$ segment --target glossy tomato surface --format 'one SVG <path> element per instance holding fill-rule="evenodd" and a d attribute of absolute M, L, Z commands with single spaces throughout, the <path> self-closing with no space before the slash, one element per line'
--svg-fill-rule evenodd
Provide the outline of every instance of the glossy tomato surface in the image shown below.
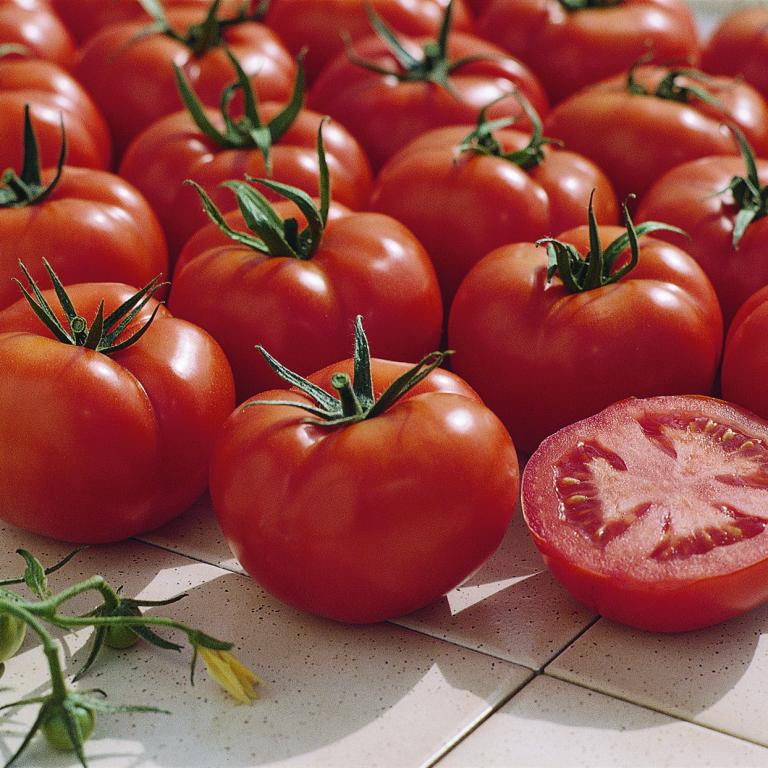
<path fill-rule="evenodd" d="M 231 193 L 219 185 L 231 179 L 242 180 L 246 174 L 256 177 L 267 176 L 262 152 L 254 148 L 232 149 L 221 146 L 200 131 L 188 113 L 178 112 L 159 121 L 141 134 L 131 145 L 120 166 L 120 174 L 136 186 L 149 201 L 163 225 L 172 259 L 176 257 L 187 239 L 210 220 L 203 211 L 198 195 L 191 187 L 183 184 L 186 179 L 193 179 L 206 190 L 216 204 L 225 209 L 232 204 Z M 270 150 L 272 179 L 301 189 L 312 195 L 319 195 L 320 168 L 316 145 L 322 114 L 302 109 L 292 124 Z M 335 121 L 323 125 L 323 140 L 330 178 L 331 194 L 337 202 L 357 210 L 366 204 L 372 183 L 369 163 L 358 142 L 342 125 Z M 266 124 L 284 108 L 283 104 L 268 102 L 260 106 L 261 120 Z M 208 109 L 207 117 L 220 130 L 224 128 L 221 114 Z M 264 189 L 267 199 L 280 199 L 273 191 Z"/>
<path fill-rule="evenodd" d="M 621 398 L 669 393 L 710 393 L 719 363 L 722 340 L 722 317 L 714 290 L 702 270 L 690 256 L 671 245 L 647 236 L 641 238 L 638 265 L 618 282 L 580 293 L 568 293 L 557 274 L 548 285 L 546 249 L 523 243 L 505 246 L 490 253 L 471 270 L 458 290 L 449 316 L 448 343 L 455 352 L 450 361 L 453 370 L 468 381 L 507 426 L 518 448 L 530 454 L 542 439 L 568 424 L 591 415 Z M 582 255 L 589 251 L 587 226 L 558 235 L 559 240 L 574 245 Z M 623 232 L 618 226 L 599 228 L 604 247 Z"/>
<path fill-rule="evenodd" d="M 229 239 L 213 224 L 197 233 L 186 246 L 177 265 L 169 305 L 173 313 L 205 328 L 224 348 L 235 374 L 239 401 L 257 392 L 277 385 L 273 372 L 253 347 L 260 343 L 287 367 L 305 376 L 341 357 L 349 350 L 349 335 L 356 315 L 363 314 L 372 347 L 393 360 L 417 360 L 435 350 L 439 344 L 443 318 L 439 288 L 432 264 L 418 240 L 397 220 L 379 213 L 353 212 L 334 206 L 317 252 L 308 260 L 286 257 L 269 257 Z M 280 218 L 292 217 L 304 223 L 292 205 L 284 203 L 274 206 Z M 236 230 L 247 231 L 242 217 L 236 211 L 227 219 Z"/>
<path fill-rule="evenodd" d="M 474 125 L 441 127 L 420 136 L 391 158 L 377 176 L 371 199 L 371 208 L 394 217 L 410 228 L 428 252 L 437 272 L 447 309 L 461 281 L 472 266 L 493 249 L 508 243 L 533 240 L 585 223 L 590 196 L 595 191 L 595 215 L 600 223 L 615 224 L 618 220 L 617 203 L 610 182 L 595 164 L 583 157 L 559 148 L 544 148 L 545 159 L 533 168 L 525 169 L 502 157 L 477 154 L 471 150 L 459 154 L 457 149 Z M 531 137 L 520 131 L 507 129 L 493 132 L 502 152 L 509 153 L 526 147 Z"/>
<path fill-rule="evenodd" d="M 49 197 L 37 203 L 21 207 L 0 208 L 0 309 L 18 301 L 21 292 L 11 279 L 19 275 L 18 261 L 22 260 L 34 278 L 44 287 L 50 287 L 50 280 L 41 260 L 46 258 L 65 285 L 84 282 L 118 281 L 141 286 L 160 274 L 168 277 L 167 247 L 161 227 L 148 203 L 134 187 L 116 175 L 107 172 L 65 166 L 60 179 Z M 55 174 L 52 169 L 43 174 L 48 181 Z"/>
<path fill-rule="evenodd" d="M 611 3 L 590 3 L 587 7 L 570 10 L 558 0 L 485 0 L 483 12 L 478 21 L 478 32 L 525 62 L 537 73 L 554 103 L 585 86 L 626 70 L 651 52 L 657 62 L 679 64 L 683 66 L 697 64 L 699 49 L 694 15 L 685 0 L 621 0 Z"/>
<path fill-rule="evenodd" d="M 178 90 L 173 64 L 181 68 L 202 102 L 209 106 L 218 106 L 223 90 L 236 80 L 223 43 L 197 56 L 188 46 L 161 33 L 146 34 L 146 22 L 138 21 L 112 25 L 92 37 L 80 51 L 74 71 L 104 114 L 113 136 L 117 157 L 121 156 L 130 140 L 158 119 L 181 109 L 183 105 Z M 266 100 L 287 100 L 291 93 L 296 71 L 295 62 L 274 32 L 258 22 L 245 22 L 225 29 L 223 41 L 248 75 L 259 98 Z M 205 18 L 206 8 L 182 8 L 168 11 L 167 16 L 173 28 L 184 34 L 190 25 L 198 24 Z"/>
<path fill-rule="evenodd" d="M 682 78 L 679 83 L 682 87 L 693 86 L 706 90 L 715 101 L 710 104 L 692 96 L 685 102 L 630 92 L 627 87 L 627 75 L 619 76 L 584 89 L 559 104 L 545 120 L 545 134 L 563 140 L 570 150 L 581 153 L 599 165 L 611 180 L 620 199 L 630 194 L 642 195 L 663 173 L 684 162 L 714 154 L 738 154 L 738 144 L 723 123 L 730 121 L 737 125 L 748 138 L 758 156 L 768 152 L 768 107 L 757 91 L 744 82 L 724 77 L 711 78 L 705 81 Z M 670 69 L 657 67 L 639 67 L 635 79 L 639 86 L 654 91 Z"/>
<path fill-rule="evenodd" d="M 15 168 L 20 174 L 23 162 L 24 108 L 28 103 L 43 167 L 53 166 L 58 162 L 62 140 L 62 121 L 66 132 L 67 162 L 71 165 L 90 168 L 108 169 L 111 158 L 111 140 L 108 128 L 100 112 L 82 86 L 58 64 L 38 59 L 3 58 L 0 64 L 0 168 Z"/>
<path fill-rule="evenodd" d="M 708 397 L 665 396 L 619 402 L 590 418 L 569 426 L 544 441 L 525 467 L 522 484 L 522 511 L 533 537 L 551 571 L 577 599 L 601 615 L 645 630 L 675 632 L 708 626 L 744 612 L 768 600 L 768 535 L 765 499 L 768 492 L 768 423 L 743 409 Z"/>
<path fill-rule="evenodd" d="M 91 543 L 116 541 L 156 528 L 187 509 L 206 488 L 209 458 L 214 438 L 235 404 L 231 371 L 222 350 L 204 331 L 160 308 L 149 330 L 133 345 L 110 355 L 55 341 L 23 299 L 0 312 L 0 411 L 0 496 L 5 500 L 0 511 L 1 520 L 30 531 L 64 541 Z M 81 315 L 91 322 L 102 299 L 106 315 L 131 296 L 136 289 L 112 283 L 70 285 L 68 292 Z M 151 301 L 128 327 L 123 336 L 134 333 L 148 319 L 157 302 Z M 54 305 L 53 290 L 43 292 Z"/>
<path fill-rule="evenodd" d="M 52 61 L 67 69 L 73 62 L 75 54 L 75 44 L 63 23 L 54 12 L 46 0 L 0 0 L 0 46 L 8 44 L 21 46 L 33 57 Z"/>
<path fill-rule="evenodd" d="M 681 228 L 687 235 L 661 231 L 656 236 L 679 246 L 696 259 L 710 278 L 720 301 L 726 326 L 749 296 L 768 283 L 768 262 L 765 257 L 768 246 L 768 218 L 757 218 L 751 222 L 735 248 L 733 244 L 734 227 L 739 209 L 728 187 L 734 177 L 747 175 L 744 161 L 737 156 L 711 156 L 677 166 L 656 181 L 640 202 L 637 213 L 638 219 L 663 221 Z M 759 160 L 756 165 L 761 185 L 768 185 L 768 160 Z"/>
<path fill-rule="evenodd" d="M 447 50 L 449 61 L 469 57 L 481 57 L 454 70 L 449 79 L 450 89 L 433 82 L 399 80 L 395 77 L 372 72 L 356 64 L 344 53 L 338 55 L 323 71 L 310 91 L 310 107 L 339 120 L 358 138 L 374 168 L 378 170 L 386 160 L 407 143 L 428 130 L 448 125 L 473 123 L 482 107 L 516 88 L 529 99 L 538 113 L 544 115 L 548 110 L 548 100 L 536 76 L 524 65 L 497 47 L 472 35 L 456 32 L 449 36 Z M 354 44 L 354 48 L 359 57 L 389 70 L 398 70 L 398 64 L 386 44 L 376 36 L 369 36 Z M 505 117 L 520 118 L 519 125 L 524 129 L 529 126 L 518 101 L 511 96 L 494 105 L 489 111 L 490 118 Z M 413 57 L 422 58 L 422 47 L 430 41 L 424 38 L 402 37 L 401 42 Z"/>
<path fill-rule="evenodd" d="M 277 32 L 294 54 L 306 47 L 307 52 L 305 61 L 309 80 L 313 81 L 325 65 L 344 50 L 344 35 L 353 41 L 371 34 L 373 30 L 364 5 L 360 0 L 324 0 L 321 4 L 314 0 L 271 0 L 266 23 Z M 430 35 L 437 37 L 449 0 L 373 0 L 370 5 L 383 21 L 396 32 L 415 37 Z M 454 0 L 452 11 L 452 28 L 464 32 L 472 31 L 473 23 L 464 0 Z"/>
<path fill-rule="evenodd" d="M 467 385 L 439 368 L 382 415 L 350 426 L 334 428 L 305 424 L 305 412 L 289 406 L 263 405 L 237 409 L 225 425 L 213 454 L 210 485 L 214 508 L 232 551 L 251 575 L 276 597 L 302 610 L 347 622 L 372 622 L 399 616 L 434 601 L 473 572 L 498 546 L 512 516 L 518 496 L 518 464 L 513 444 L 500 422 L 480 401 Z M 379 393 L 410 366 L 374 359 L 372 370 L 375 393 Z M 310 379 L 331 391 L 329 379 L 334 371 L 352 372 L 351 360 L 315 373 Z M 296 391 L 274 390 L 259 394 L 259 399 L 308 401 Z"/>

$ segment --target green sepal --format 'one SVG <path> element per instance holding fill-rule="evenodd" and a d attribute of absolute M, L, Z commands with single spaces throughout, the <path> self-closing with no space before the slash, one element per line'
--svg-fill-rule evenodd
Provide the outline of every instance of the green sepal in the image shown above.
<path fill-rule="evenodd" d="M 685 232 L 678 227 L 660 222 L 650 221 L 635 225 L 630 215 L 626 200 L 623 205 L 624 214 L 627 231 L 615 239 L 603 250 L 593 206 L 594 189 L 590 197 L 588 215 L 589 237 L 590 246 L 587 254 L 582 256 L 573 245 L 551 238 L 541 238 L 535 245 L 547 245 L 547 283 L 549 283 L 557 272 L 567 293 L 579 293 L 595 289 L 618 282 L 636 267 L 639 257 L 639 238 L 654 231 L 662 230 L 675 232 L 687 236 Z M 626 247 L 630 247 L 630 260 L 618 270 L 614 270 L 616 261 Z"/>
<path fill-rule="evenodd" d="M 638 67 L 648 63 L 651 59 L 647 54 L 636 61 L 627 73 L 626 88 L 630 94 L 642 96 L 652 96 L 661 99 L 683 103 L 689 103 L 692 97 L 724 111 L 725 106 L 707 90 L 697 85 L 680 85 L 677 79 L 683 77 L 706 86 L 713 78 L 697 69 L 689 68 L 670 68 L 654 90 L 650 90 L 636 81 L 635 74 Z"/>
<path fill-rule="evenodd" d="M 60 115 L 61 142 L 54 178 L 45 186 L 42 181 L 41 163 L 38 143 L 30 115 L 30 104 L 24 106 L 24 121 L 23 162 L 21 174 L 17 175 L 13 169 L 6 169 L 0 178 L 0 208 L 15 208 L 42 203 L 49 197 L 59 183 L 63 171 L 67 149 L 66 133 L 61 113 Z"/>
<path fill-rule="evenodd" d="M 415 365 L 395 380 L 377 399 L 374 394 L 371 373 L 369 344 L 363 327 L 362 318 L 359 314 L 355 319 L 353 363 L 353 377 L 351 381 L 345 373 L 334 373 L 331 378 L 331 383 L 339 397 L 333 396 L 317 385 L 281 364 L 260 345 L 256 347 L 272 370 L 283 380 L 298 389 L 316 404 L 312 405 L 299 401 L 283 400 L 252 400 L 244 405 L 243 409 L 259 405 L 278 405 L 294 407 L 307 411 L 317 418 L 305 419 L 306 423 L 327 427 L 347 425 L 378 416 L 389 408 L 439 366 L 451 351 L 433 352 L 425 356 Z"/>

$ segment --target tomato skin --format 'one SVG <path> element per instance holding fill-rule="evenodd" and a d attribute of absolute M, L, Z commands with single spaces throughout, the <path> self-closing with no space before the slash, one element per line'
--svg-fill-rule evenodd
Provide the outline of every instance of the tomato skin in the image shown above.
<path fill-rule="evenodd" d="M 41 287 L 50 287 L 50 279 L 42 263 L 42 257 L 48 260 L 64 284 L 113 280 L 142 286 L 158 275 L 168 273 L 167 249 L 162 229 L 148 204 L 135 188 L 114 174 L 65 166 L 59 182 L 49 198 L 40 203 L 24 207 L 0 209 L 0 310 L 19 300 L 19 289 L 11 280 L 19 274 L 18 263 L 20 258 Z M 49 170 L 43 175 L 50 179 L 55 171 Z"/>
<path fill-rule="evenodd" d="M 529 241 L 585 223 L 590 195 L 595 190 L 595 215 L 604 224 L 618 224 L 618 207 L 610 182 L 592 162 L 565 150 L 545 148 L 546 160 L 528 171 L 505 159 L 466 152 L 457 159 L 456 148 L 475 126 L 466 125 L 438 128 L 420 136 L 391 158 L 377 176 L 371 199 L 371 208 L 394 217 L 411 229 L 429 253 L 438 274 L 445 306 L 449 305 L 460 283 L 473 264 L 495 248 L 510 242 Z M 518 150 L 528 145 L 529 135 L 507 128 L 493 133 L 505 152 Z"/>
<path fill-rule="evenodd" d="M 651 50 L 656 61 L 697 64 L 699 45 L 693 13 L 684 0 L 624 0 L 615 6 L 567 11 L 558 0 L 488 0 L 477 24 L 479 33 L 524 61 L 537 73 L 553 102 L 558 102 L 585 86 L 625 71 Z"/>
<path fill-rule="evenodd" d="M 44 167 L 56 165 L 62 141 L 61 123 L 63 119 L 67 144 L 67 163 L 80 167 L 108 169 L 111 157 L 111 138 L 104 119 L 90 97 L 79 83 L 57 64 L 43 60 L 10 58 L 2 57 L 0 61 L 0 134 L 3 138 L 0 148 L 0 168 L 13 167 L 20 173 L 23 161 L 23 146 L 24 106 L 30 103 L 30 111 L 38 143 L 41 162 Z"/>
<path fill-rule="evenodd" d="M 205 490 L 209 454 L 214 437 L 234 405 L 234 388 L 229 366 L 221 349 L 203 330 L 173 317 L 162 306 L 146 334 L 132 346 L 108 356 L 53 340 L 23 299 L 0 312 L 0 406 L 5 414 L 0 430 L 0 491 L 9 502 L 3 505 L 2 519 L 24 529 L 64 541 L 91 543 L 115 541 L 155 528 L 184 511 Z M 86 319 L 94 318 L 99 301 L 104 298 L 106 315 L 135 292 L 125 285 L 100 283 L 67 287 L 74 303 Z M 126 331 L 130 333 L 147 320 L 157 302 L 151 301 Z M 52 289 L 43 293 L 54 304 Z"/>
<path fill-rule="evenodd" d="M 765 377 L 768 372 L 768 353 L 766 349 L 765 336 L 768 325 L 768 290 L 764 286 L 747 299 L 734 317 L 726 339 L 721 376 L 722 396 L 747 408 L 763 418 L 768 418 L 768 397 L 765 391 Z"/>
<path fill-rule="evenodd" d="M 249 573 L 278 598 L 302 610 L 350 623 L 374 622 L 401 615 L 437 599 L 477 568 L 497 548 L 513 514 L 518 488 L 518 464 L 513 444 L 499 421 L 462 382 L 444 371 L 430 376 L 384 414 L 346 428 L 330 429 L 305 424 L 303 411 L 286 406 L 258 406 L 237 410 L 225 425 L 213 455 L 210 483 L 214 508 L 231 549 Z M 371 368 L 377 394 L 409 366 L 373 359 Z M 310 379 L 328 388 L 332 371 L 351 371 L 351 360 L 314 374 Z M 260 394 L 258 398 L 303 400 L 295 391 L 275 390 Z"/>
<path fill-rule="evenodd" d="M 449 36 L 447 51 L 450 60 L 477 55 L 487 55 L 489 59 L 472 63 L 455 70 L 449 79 L 455 96 L 445 88 L 429 82 L 400 82 L 396 78 L 373 73 L 355 64 L 343 53 L 334 58 L 320 75 L 310 91 L 309 106 L 339 120 L 357 137 L 376 171 L 387 159 L 413 139 L 432 128 L 473 122 L 482 107 L 516 87 L 527 97 L 541 116 L 548 112 L 548 100 L 535 75 L 524 65 L 495 46 L 471 35 L 455 32 Z M 376 36 L 369 36 L 355 43 L 354 48 L 360 57 L 390 69 L 398 70 L 395 59 L 385 44 Z M 489 118 L 520 117 L 519 125 L 523 130 L 530 125 L 516 99 L 509 98 L 489 109 Z M 420 58 L 425 39 L 402 37 L 401 43 L 414 55 Z"/>
<path fill-rule="evenodd" d="M 120 157 L 131 140 L 158 119 L 182 108 L 172 63 L 180 66 L 201 101 L 207 106 L 217 106 L 223 90 L 236 80 L 231 64 L 222 45 L 196 57 L 185 45 L 158 33 L 135 39 L 139 32 L 146 31 L 146 22 L 138 21 L 109 26 L 89 39 L 80 52 L 74 72 L 103 112 L 113 136 L 116 156 Z M 227 45 L 248 75 L 260 100 L 288 100 L 295 80 L 296 64 L 275 33 L 258 22 L 246 22 L 227 29 L 224 35 Z M 181 8 L 167 12 L 167 16 L 173 27 L 184 31 L 189 25 L 203 21 L 205 11 Z"/>
<path fill-rule="evenodd" d="M 344 32 L 354 41 L 371 34 L 372 29 L 364 7 L 358 0 L 326 0 L 322 4 L 311 0 L 272 0 L 265 22 L 277 32 L 295 56 L 303 47 L 308 48 L 305 63 L 309 82 L 313 81 L 325 65 L 344 50 L 344 41 L 340 32 Z M 376 13 L 396 32 L 415 37 L 432 35 L 436 39 L 448 0 L 418 0 L 414 3 L 407 0 L 374 0 L 371 4 Z M 473 24 L 464 0 L 453 0 L 452 29 L 471 33 Z M 295 23 L 300 17 L 301 23 Z"/>
<path fill-rule="evenodd" d="M 219 207 L 231 207 L 232 194 L 218 185 L 225 181 L 244 178 L 245 173 L 259 178 L 266 176 L 262 153 L 255 149 L 223 149 L 200 131 L 186 112 L 179 112 L 160 120 L 136 138 L 126 153 L 119 174 L 135 185 L 145 196 L 157 214 L 165 231 L 172 260 L 176 258 L 184 244 L 196 231 L 210 222 L 203 210 L 196 192 L 182 182 L 189 177 L 202 185 Z M 320 175 L 316 145 L 322 115 L 302 109 L 295 121 L 271 150 L 272 179 L 300 188 L 312 195 L 318 195 Z M 323 137 L 333 198 L 342 204 L 354 209 L 362 208 L 367 201 L 372 184 L 370 166 L 359 144 L 344 127 L 335 122 L 323 126 Z M 262 120 L 265 124 L 285 106 L 269 101 L 259 106 Z M 220 114 L 210 110 L 205 113 L 211 122 L 221 130 L 223 123 Z M 264 189 L 265 196 L 272 200 L 280 198 L 274 193 Z"/>
<path fill-rule="evenodd" d="M 26 636 L 27 626 L 24 621 L 8 613 L 0 612 L 0 664 L 12 658 L 18 651 L 22 645 Z"/>
<path fill-rule="evenodd" d="M 52 710 L 42 722 L 42 731 L 49 745 L 58 751 L 71 752 L 74 748 L 66 723 L 65 716 L 57 710 Z M 72 709 L 80 730 L 81 736 L 83 742 L 89 739 L 95 727 L 95 715 L 92 709 L 75 704 Z"/>
<path fill-rule="evenodd" d="M 682 632 L 709 626 L 745 612 L 768 600 L 768 560 L 765 556 L 764 532 L 740 542 L 717 546 L 701 554 L 677 557 L 660 564 L 649 553 L 663 535 L 663 526 L 653 527 L 653 509 L 637 524 L 643 528 L 634 537 L 631 529 L 601 548 L 559 515 L 554 469 L 562 456 L 581 441 L 616 451 L 626 460 L 629 478 L 622 493 L 633 499 L 646 499 L 646 489 L 661 480 L 654 475 L 643 475 L 646 456 L 656 449 L 638 443 L 638 438 L 617 431 L 628 421 L 644 418 L 649 411 L 677 416 L 710 418 L 763 441 L 768 438 L 768 423 L 740 407 L 708 397 L 688 396 L 666 396 L 619 402 L 596 415 L 565 428 L 545 440 L 527 464 L 522 481 L 522 511 L 530 532 L 551 571 L 579 601 L 606 617 L 645 630 L 659 632 Z M 698 507 L 698 499 L 690 508 L 694 516 L 681 515 L 679 520 L 672 519 L 672 530 L 693 531 L 707 522 L 706 512 Z M 732 486 L 718 502 L 727 503 L 738 491 Z M 702 455 L 691 453 L 694 462 Z M 596 498 L 601 499 L 599 485 Z"/>
<path fill-rule="evenodd" d="M 418 360 L 439 346 L 443 315 L 437 279 L 427 254 L 410 232 L 396 220 L 378 213 L 354 213 L 334 205 L 320 247 L 310 260 L 266 256 L 229 240 L 212 224 L 195 235 L 187 244 L 178 263 L 169 304 L 173 313 L 205 328 L 221 344 L 233 368 L 239 401 L 276 384 L 274 373 L 253 347 L 259 343 L 290 369 L 305 376 L 348 352 L 350 331 L 356 314 L 363 314 L 371 347 L 393 359 Z M 279 216 L 300 218 L 292 205 L 276 204 Z M 227 217 L 234 229 L 247 229 L 238 211 Z"/>
<path fill-rule="evenodd" d="M 760 92 L 764 97 L 768 97 L 768 9 L 762 6 L 753 6 L 736 10 L 725 17 L 710 37 L 702 52 L 702 68 L 707 72 L 743 78 Z"/>
<path fill-rule="evenodd" d="M 508 245 L 491 252 L 470 271 L 456 295 L 448 321 L 448 343 L 455 352 L 450 361 L 453 370 L 468 381 L 505 424 L 519 449 L 530 454 L 544 437 L 629 395 L 648 396 L 663 393 L 693 392 L 710 393 L 717 369 L 722 341 L 722 319 L 714 290 L 698 264 L 680 249 L 649 237 L 641 238 L 638 266 L 617 283 L 577 294 L 568 294 L 557 276 L 546 286 L 547 257 L 543 249 L 524 243 Z M 588 228 L 579 227 L 556 238 L 574 245 L 582 254 L 588 251 Z M 617 227 L 599 227 L 604 247 L 624 231 Z"/>
<path fill-rule="evenodd" d="M 75 45 L 65 27 L 45 0 L 0 0 L 0 44 L 17 44 L 23 46 L 34 57 L 52 61 L 65 68 L 69 68 L 73 62 L 75 54 Z"/>
<path fill-rule="evenodd" d="M 694 100 L 684 103 L 648 96 L 630 94 L 626 89 L 626 74 L 587 88 L 560 103 L 545 120 L 545 135 L 562 139 L 570 150 L 581 153 L 599 165 L 611 180 L 620 199 L 630 194 L 643 195 L 652 184 L 667 171 L 684 162 L 711 155 L 739 154 L 737 143 L 724 125 L 727 121 L 735 123 L 744 132 L 758 156 L 768 153 L 768 107 L 756 91 L 745 83 L 728 78 L 715 78 L 703 85 L 724 108 Z M 637 70 L 637 82 L 653 89 L 668 70 L 656 67 L 642 67 Z"/>
<path fill-rule="evenodd" d="M 661 230 L 656 236 L 683 248 L 703 267 L 717 292 L 727 326 L 743 302 L 759 288 L 768 283 L 768 268 L 764 256 L 768 243 L 768 219 L 757 219 L 747 227 L 737 249 L 733 248 L 732 241 L 735 219 L 738 210 L 730 193 L 722 194 L 734 176 L 746 176 L 744 160 L 731 156 L 713 156 L 682 164 L 669 171 L 654 184 L 640 202 L 637 214 L 638 220 L 658 220 L 681 227 L 689 237 Z M 756 164 L 762 185 L 768 184 L 768 161 L 757 160 Z"/>

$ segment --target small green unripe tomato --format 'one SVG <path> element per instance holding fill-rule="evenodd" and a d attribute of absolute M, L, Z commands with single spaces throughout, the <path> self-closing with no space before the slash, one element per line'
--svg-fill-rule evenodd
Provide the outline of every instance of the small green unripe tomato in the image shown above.
<path fill-rule="evenodd" d="M 15 655 L 23 643 L 26 633 L 27 625 L 20 619 L 8 613 L 0 613 L 0 662 L 4 662 Z"/>
<path fill-rule="evenodd" d="M 50 745 L 60 751 L 74 751 L 74 746 L 67 727 L 67 722 L 63 711 L 58 708 L 52 708 L 42 725 L 43 734 Z M 95 726 L 95 716 L 92 710 L 82 706 L 74 705 L 74 715 L 80 730 L 82 742 L 86 741 L 92 734 Z"/>
<path fill-rule="evenodd" d="M 104 643 L 109 647 L 115 649 L 125 649 L 131 647 L 137 643 L 140 638 L 131 627 L 122 625 L 107 626 L 104 638 Z M 130 610 L 126 610 L 126 615 L 140 616 L 141 612 L 137 607 L 132 607 Z"/>

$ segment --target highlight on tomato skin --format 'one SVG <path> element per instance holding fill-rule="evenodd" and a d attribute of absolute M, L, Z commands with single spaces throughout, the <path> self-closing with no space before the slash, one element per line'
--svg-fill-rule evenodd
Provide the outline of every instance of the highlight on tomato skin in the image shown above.
<path fill-rule="evenodd" d="M 580 602 L 605 617 L 646 631 L 679 632 L 706 627 L 746 612 L 768 600 L 768 422 L 740 407 L 714 398 L 689 395 L 623 400 L 548 437 L 529 460 L 522 477 L 522 512 L 528 528 L 550 571 Z"/>

